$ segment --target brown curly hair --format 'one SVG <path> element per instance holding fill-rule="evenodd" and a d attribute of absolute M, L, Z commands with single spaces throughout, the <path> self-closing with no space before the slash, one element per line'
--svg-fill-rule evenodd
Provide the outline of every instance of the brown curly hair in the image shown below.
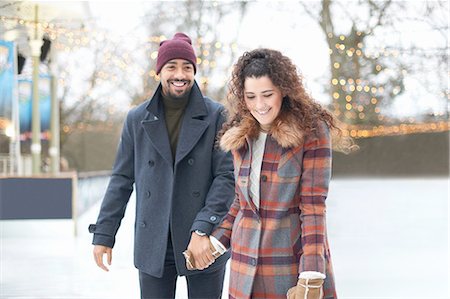
<path fill-rule="evenodd" d="M 344 152 L 350 152 L 353 148 L 353 141 L 347 137 L 343 137 L 341 131 L 337 125 L 337 121 L 332 114 L 312 99 L 305 89 L 302 76 L 297 72 L 297 68 L 291 60 L 278 51 L 270 49 L 261 48 L 244 53 L 238 60 L 234 66 L 227 96 L 227 105 L 228 118 L 219 134 L 219 139 L 231 127 L 238 126 L 245 117 L 252 117 L 245 103 L 244 96 L 244 87 L 245 79 L 251 77 L 259 78 L 264 76 L 268 76 L 275 86 L 279 88 L 283 96 L 283 100 L 280 112 L 277 118 L 282 118 L 289 115 L 294 117 L 302 121 L 296 121 L 295 124 L 301 132 L 307 134 L 316 128 L 319 120 L 324 121 L 333 133 L 333 145 L 334 149 Z M 252 138 L 256 136 L 248 136 Z"/>

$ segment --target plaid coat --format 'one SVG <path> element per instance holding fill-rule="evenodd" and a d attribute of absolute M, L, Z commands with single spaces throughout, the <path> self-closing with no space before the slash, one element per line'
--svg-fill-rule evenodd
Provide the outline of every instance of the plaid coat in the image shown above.
<path fill-rule="evenodd" d="M 213 234 L 222 244 L 231 249 L 231 266 L 229 290 L 229 298 L 286 298 L 287 290 L 296 285 L 299 273 L 305 271 L 316 271 L 326 274 L 324 285 L 324 299 L 337 298 L 335 288 L 329 248 L 327 238 L 325 218 L 325 204 L 331 172 L 331 139 L 328 127 L 322 122 L 308 136 L 303 136 L 286 123 L 272 129 L 267 138 L 260 177 L 260 208 L 257 209 L 249 196 L 249 179 L 251 160 L 251 143 L 247 133 L 252 129 L 251 120 L 226 132 L 221 140 L 221 147 L 233 152 L 235 171 L 235 199 L 227 215 Z"/>

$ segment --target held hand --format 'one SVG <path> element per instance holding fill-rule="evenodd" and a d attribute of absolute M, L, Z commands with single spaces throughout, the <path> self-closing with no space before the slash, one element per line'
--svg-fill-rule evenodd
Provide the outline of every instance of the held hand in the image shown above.
<path fill-rule="evenodd" d="M 287 299 L 323 299 L 323 294 L 322 286 L 324 280 L 320 278 L 312 279 L 307 279 L 299 278 L 297 285 L 289 289 L 287 293 Z"/>
<path fill-rule="evenodd" d="M 110 270 L 104 265 L 103 260 L 103 255 L 105 254 L 107 255 L 107 259 L 108 265 L 111 265 L 112 261 L 112 248 L 100 245 L 95 245 L 94 248 L 93 253 L 94 255 L 94 259 L 98 267 L 108 272 Z"/>
<path fill-rule="evenodd" d="M 190 242 L 187 248 L 187 253 L 189 256 L 191 261 L 193 260 L 192 266 L 196 269 L 202 270 L 210 266 L 215 260 L 214 256 L 213 256 L 211 248 L 211 244 L 208 236 L 200 236 L 193 232 L 191 236 Z"/>

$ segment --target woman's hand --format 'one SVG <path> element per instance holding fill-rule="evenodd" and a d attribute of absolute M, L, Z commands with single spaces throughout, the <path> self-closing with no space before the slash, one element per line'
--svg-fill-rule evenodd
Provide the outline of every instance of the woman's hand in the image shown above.
<path fill-rule="evenodd" d="M 299 278 L 297 285 L 289 289 L 287 293 L 287 299 L 319 299 L 323 298 L 323 292 L 322 287 L 324 280 L 320 278 L 312 279 L 307 279 Z"/>

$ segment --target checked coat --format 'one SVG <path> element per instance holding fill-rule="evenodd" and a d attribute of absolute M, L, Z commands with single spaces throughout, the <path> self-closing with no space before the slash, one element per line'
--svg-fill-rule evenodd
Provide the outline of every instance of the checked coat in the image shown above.
<path fill-rule="evenodd" d="M 229 292 L 229 297 L 242 299 L 251 298 L 286 298 L 287 290 L 296 285 L 299 273 L 306 271 L 316 271 L 327 275 L 324 284 L 324 299 L 337 298 L 335 288 L 329 248 L 327 239 L 325 215 L 326 211 L 325 200 L 327 196 L 331 172 L 331 141 L 329 129 L 324 122 L 319 122 L 308 135 L 296 131 L 295 126 L 290 126 L 290 121 L 298 121 L 293 118 L 276 124 L 269 133 L 266 141 L 260 177 L 260 206 L 258 210 L 249 196 L 249 180 L 251 161 L 252 143 L 249 137 L 251 131 L 258 127 L 256 121 L 247 117 L 238 125 L 226 131 L 221 140 L 222 148 L 232 151 L 235 170 L 235 199 L 227 215 L 213 234 L 227 248 L 231 248 L 231 262 Z"/>

